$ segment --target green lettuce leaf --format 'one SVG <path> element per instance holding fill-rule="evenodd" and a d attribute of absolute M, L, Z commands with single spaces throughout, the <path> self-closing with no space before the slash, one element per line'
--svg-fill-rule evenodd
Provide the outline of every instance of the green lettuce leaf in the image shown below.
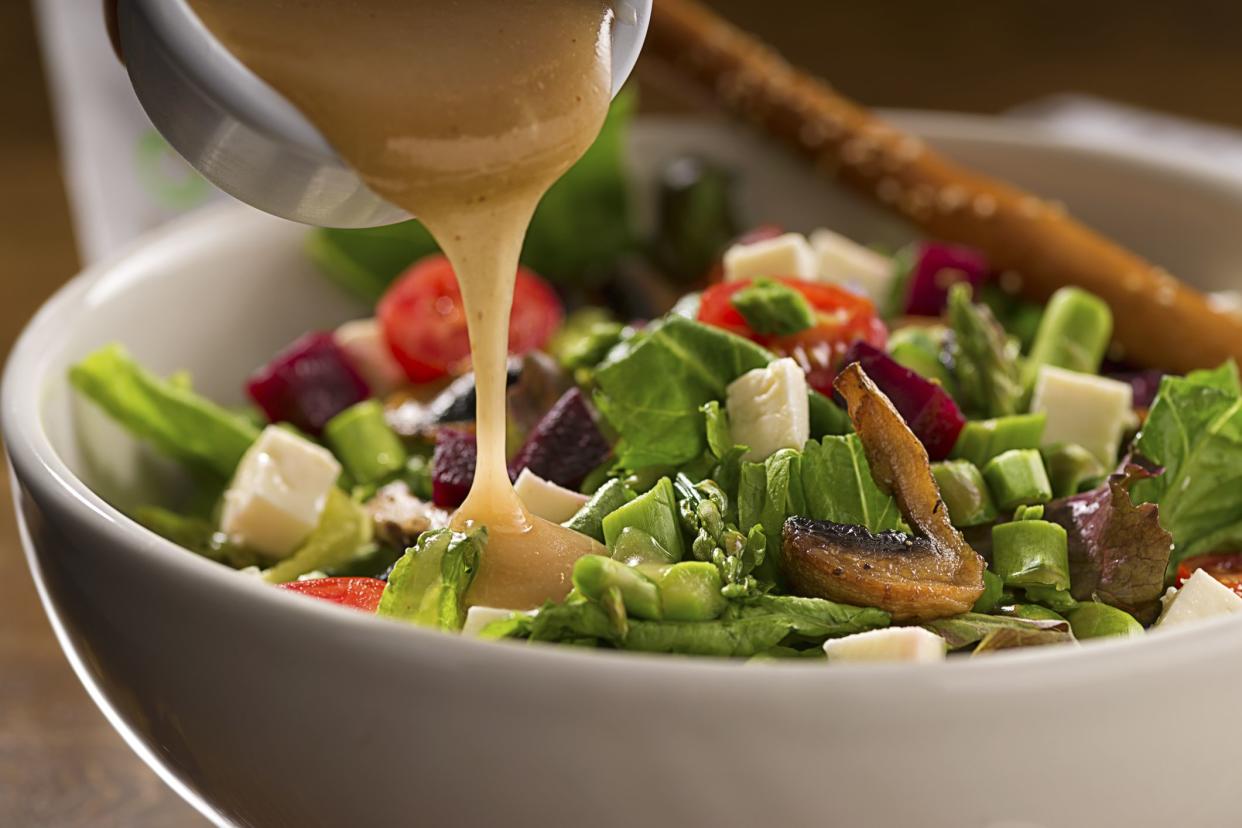
<path fill-rule="evenodd" d="M 151 531 L 180 546 L 202 556 L 238 569 L 260 564 L 260 560 L 254 552 L 231 543 L 225 535 L 217 531 L 212 523 L 202 518 L 181 514 L 156 506 L 139 506 L 130 517 Z"/>
<path fill-rule="evenodd" d="M 382 595 L 377 614 L 400 619 L 423 626 L 452 631 L 460 630 L 464 622 L 465 610 L 462 598 L 472 582 L 486 543 L 486 529 L 480 528 L 466 534 L 444 529 L 427 532 L 395 565 Z"/>
<path fill-rule="evenodd" d="M 1234 359 L 1229 359 L 1214 369 L 1203 369 L 1192 371 L 1184 377 L 1187 381 L 1202 385 L 1206 385 L 1234 395 L 1242 395 L 1242 382 L 1239 377 L 1239 369 Z"/>
<path fill-rule="evenodd" d="M 971 613 L 935 620 L 922 625 L 927 629 L 945 639 L 949 650 L 956 650 L 978 644 L 991 635 L 1006 631 L 1024 634 L 1040 631 L 1060 633 L 1064 636 L 1063 640 L 1072 640 L 1068 621 L 1039 620 Z M 1012 640 L 993 640 L 993 649 L 999 649 L 1003 646 L 1014 646 Z"/>
<path fill-rule="evenodd" d="M 727 385 L 745 372 L 768 365 L 773 355 L 754 343 L 726 332 L 675 315 L 653 322 L 642 334 L 618 346 L 595 371 L 597 407 L 622 439 L 616 450 L 619 462 L 627 468 L 638 469 L 653 466 L 679 466 L 700 457 L 707 447 L 703 408 L 708 402 L 724 400 Z"/>
<path fill-rule="evenodd" d="M 1144 425 L 1134 444 L 1136 452 L 1165 470 L 1162 475 L 1136 483 L 1131 490 L 1135 502 L 1157 503 L 1159 508 L 1159 523 L 1173 536 L 1174 550 L 1168 565 L 1170 575 L 1179 561 L 1196 554 L 1213 552 L 1242 542 L 1242 397 L 1239 393 L 1237 369 L 1231 362 L 1212 372 L 1197 372 L 1185 378 L 1165 377 Z"/>
<path fill-rule="evenodd" d="M 513 617 L 492 623 L 482 635 L 489 638 L 526 638 L 533 641 L 603 645 L 633 651 L 724 657 L 749 657 L 769 651 L 791 638 L 806 643 L 887 626 L 890 615 L 878 609 L 853 607 L 813 598 L 798 598 L 786 596 L 761 596 L 732 605 L 720 619 L 703 622 L 661 622 L 630 619 L 627 633 L 619 631 L 601 606 L 592 602 L 583 602 L 545 605 L 535 617 Z"/>
<path fill-rule="evenodd" d="M 801 463 L 802 493 L 806 510 L 798 513 L 814 519 L 863 526 L 872 532 L 904 528 L 900 513 L 892 497 L 882 492 L 873 479 L 861 442 L 855 434 L 843 436 L 828 436 L 819 441 L 809 441 L 804 448 Z"/>
<path fill-rule="evenodd" d="M 971 418 L 992 418 L 1018 413 L 1023 393 L 1020 374 L 1018 348 L 1007 339 L 1004 331 L 986 306 L 971 302 L 971 289 L 968 284 L 958 283 L 949 290 L 947 313 L 949 323 L 953 331 L 952 350 L 960 404 Z"/>
<path fill-rule="evenodd" d="M 292 581 L 307 573 L 337 568 L 370 551 L 373 524 L 365 510 L 341 490 L 334 488 L 329 491 L 323 512 L 314 531 L 291 555 L 263 572 L 263 578 L 270 583 L 282 583 Z"/>
<path fill-rule="evenodd" d="M 141 368 L 120 344 L 112 344 L 95 351 L 69 369 L 69 380 L 76 390 L 98 405 L 124 427 L 162 452 L 197 470 L 205 470 L 224 478 L 230 478 L 246 450 L 258 438 L 259 430 L 246 419 L 194 393 L 183 380 L 171 381 L 161 379 Z"/>
<path fill-rule="evenodd" d="M 625 139 L 636 104 L 634 94 L 623 93 L 615 99 L 598 138 L 578 162 L 549 189 L 535 213 L 523 249 L 522 262 L 550 280 L 580 285 L 609 270 L 619 256 L 633 245 L 623 153 Z M 311 234 L 307 250 L 329 278 L 364 301 L 377 302 L 393 279 L 413 262 L 439 249 L 423 225 L 414 220 L 388 226 L 364 229 L 318 229 Z"/>
<path fill-rule="evenodd" d="M 802 487 L 801 468 L 802 454 L 792 449 L 781 449 L 761 463 L 746 463 L 742 466 L 738 492 L 738 525 L 744 527 L 760 527 L 766 539 L 764 561 L 760 571 L 767 581 L 779 582 L 779 558 L 782 542 L 782 527 L 787 516 L 806 513 L 806 504 Z"/>

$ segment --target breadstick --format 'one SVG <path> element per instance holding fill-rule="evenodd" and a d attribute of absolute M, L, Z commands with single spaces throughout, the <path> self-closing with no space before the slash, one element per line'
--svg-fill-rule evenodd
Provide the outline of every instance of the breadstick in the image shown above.
<path fill-rule="evenodd" d="M 1213 308 L 1202 294 L 1066 215 L 1062 208 L 1019 189 L 961 167 L 832 90 L 827 84 L 792 67 L 772 50 L 693 0 L 656 0 L 646 49 L 712 92 L 728 108 L 809 155 L 817 168 L 898 212 L 932 237 L 966 244 L 983 250 L 998 269 L 1016 274 L 1025 296 L 1041 302 L 1059 287 L 1075 284 L 1105 299 L 1114 313 L 1114 341 L 1126 359 L 1136 364 L 1179 372 L 1216 365 L 1230 357 L 1242 362 L 1242 319 Z"/>

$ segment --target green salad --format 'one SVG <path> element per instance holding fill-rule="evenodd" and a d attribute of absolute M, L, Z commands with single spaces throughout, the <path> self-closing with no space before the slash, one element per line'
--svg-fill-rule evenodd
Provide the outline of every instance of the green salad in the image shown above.
<path fill-rule="evenodd" d="M 511 315 L 508 408 L 510 475 L 527 511 L 599 543 L 538 606 L 492 607 L 472 601 L 471 584 L 489 562 L 487 526 L 456 532 L 449 521 L 474 478 L 474 395 L 464 315 L 452 268 L 417 222 L 363 231 L 316 230 L 307 249 L 329 279 L 376 306 L 374 316 L 302 336 L 243 379 L 250 405 L 231 409 L 202 397 L 188 375 L 154 376 L 115 343 L 90 354 L 70 370 L 71 385 L 141 440 L 184 465 L 196 488 L 192 499 L 134 508 L 131 518 L 187 550 L 289 591 L 426 627 L 473 636 L 635 651 L 738 658 L 914 661 L 1127 635 L 1242 610 L 1242 386 L 1234 363 L 1177 377 L 1111 360 L 1112 311 L 1094 295 L 1066 286 L 1041 305 L 1022 299 L 1018 278 L 995 273 L 980 251 L 929 239 L 886 251 L 822 228 L 806 235 L 762 222 L 735 204 L 733 172 L 705 158 L 678 157 L 662 172 L 651 231 L 635 231 L 620 152 L 632 102 L 620 98 L 595 146 L 545 197 L 530 230 Z"/>

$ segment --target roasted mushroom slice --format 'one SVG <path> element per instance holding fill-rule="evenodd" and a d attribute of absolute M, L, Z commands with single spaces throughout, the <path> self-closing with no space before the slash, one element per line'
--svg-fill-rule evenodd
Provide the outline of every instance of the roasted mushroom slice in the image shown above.
<path fill-rule="evenodd" d="M 982 590 L 981 575 L 979 584 L 963 583 L 961 560 L 929 538 L 898 532 L 872 533 L 860 526 L 840 524 L 801 517 L 790 517 L 783 527 L 783 567 L 788 580 L 797 593 L 855 605 L 878 607 L 891 613 L 895 621 L 925 621 L 969 611 Z"/>
<path fill-rule="evenodd" d="M 794 589 L 802 594 L 886 609 L 896 621 L 923 621 L 969 611 L 983 590 L 984 562 L 951 523 L 930 469 L 927 452 L 883 393 L 874 384 L 856 362 L 840 373 L 834 385 L 846 402 L 849 415 L 865 451 L 875 481 L 880 488 L 892 494 L 914 534 L 887 532 L 874 535 L 864 528 L 793 518 L 786 522 L 783 535 L 784 567 Z"/>
<path fill-rule="evenodd" d="M 448 517 L 446 512 L 420 500 L 411 493 L 407 484 L 399 480 L 381 488 L 365 507 L 373 522 L 374 535 L 380 542 L 401 550 L 413 546 L 422 533 L 433 528 L 441 528 L 447 525 Z"/>

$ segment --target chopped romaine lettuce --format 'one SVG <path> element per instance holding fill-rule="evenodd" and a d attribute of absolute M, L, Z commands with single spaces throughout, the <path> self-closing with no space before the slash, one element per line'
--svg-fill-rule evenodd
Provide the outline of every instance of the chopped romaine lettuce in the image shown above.
<path fill-rule="evenodd" d="M 821 441 L 810 440 L 804 448 L 801 464 L 802 492 L 805 499 L 805 516 L 837 523 L 863 526 L 873 533 L 903 527 L 900 513 L 892 497 L 882 492 L 874 480 L 861 443 L 857 435 L 824 437 Z"/>
<path fill-rule="evenodd" d="M 423 626 L 454 631 L 461 629 L 465 616 L 463 597 L 472 582 L 486 543 L 486 530 L 482 528 L 461 534 L 445 528 L 425 533 L 414 548 L 407 551 L 392 571 L 378 607 L 378 615 L 393 617 Z"/>
<path fill-rule="evenodd" d="M 259 564 L 259 558 L 251 551 L 232 543 L 207 520 L 174 512 L 157 506 L 143 506 L 134 510 L 132 518 L 148 529 L 180 546 L 204 557 L 239 569 Z"/>
<path fill-rule="evenodd" d="M 163 380 L 142 369 L 119 344 L 112 344 L 95 351 L 70 369 L 69 378 L 74 387 L 135 435 L 195 469 L 208 470 L 224 479 L 231 476 L 244 453 L 258 437 L 259 431 L 247 419 L 209 401 L 190 390 L 185 382 Z"/>
<path fill-rule="evenodd" d="M 1072 640 L 1068 622 L 1061 620 L 1041 620 L 983 614 L 972 612 L 931 621 L 922 626 L 945 639 L 950 650 L 957 650 L 977 644 L 1002 631 L 1012 631 L 1025 634 L 1041 631 L 1059 634 L 1062 641 Z M 1022 643 L 1051 643 L 1045 637 L 1037 641 L 1026 641 Z M 1002 642 L 997 641 L 991 649 L 1000 649 Z M 1005 646 L 1015 646 L 1011 640 Z"/>
<path fill-rule="evenodd" d="M 585 601 L 548 604 L 535 616 L 514 616 L 491 624 L 482 635 L 489 638 L 526 638 L 533 641 L 603 645 L 634 651 L 745 658 L 768 651 L 788 641 L 815 644 L 825 639 L 887 626 L 890 616 L 881 610 L 848 606 L 814 598 L 782 596 L 761 596 L 732 604 L 720 619 L 698 622 L 678 622 L 629 620 L 625 633 L 617 628 L 602 605 Z"/>
<path fill-rule="evenodd" d="M 680 466 L 702 455 L 706 447 L 703 405 L 724 399 L 728 384 L 747 371 L 767 365 L 773 356 L 754 343 L 726 332 L 673 315 L 652 323 L 641 335 L 622 344 L 595 370 L 596 402 L 601 412 L 622 438 L 616 454 L 623 466 L 634 469 L 660 465 Z"/>

